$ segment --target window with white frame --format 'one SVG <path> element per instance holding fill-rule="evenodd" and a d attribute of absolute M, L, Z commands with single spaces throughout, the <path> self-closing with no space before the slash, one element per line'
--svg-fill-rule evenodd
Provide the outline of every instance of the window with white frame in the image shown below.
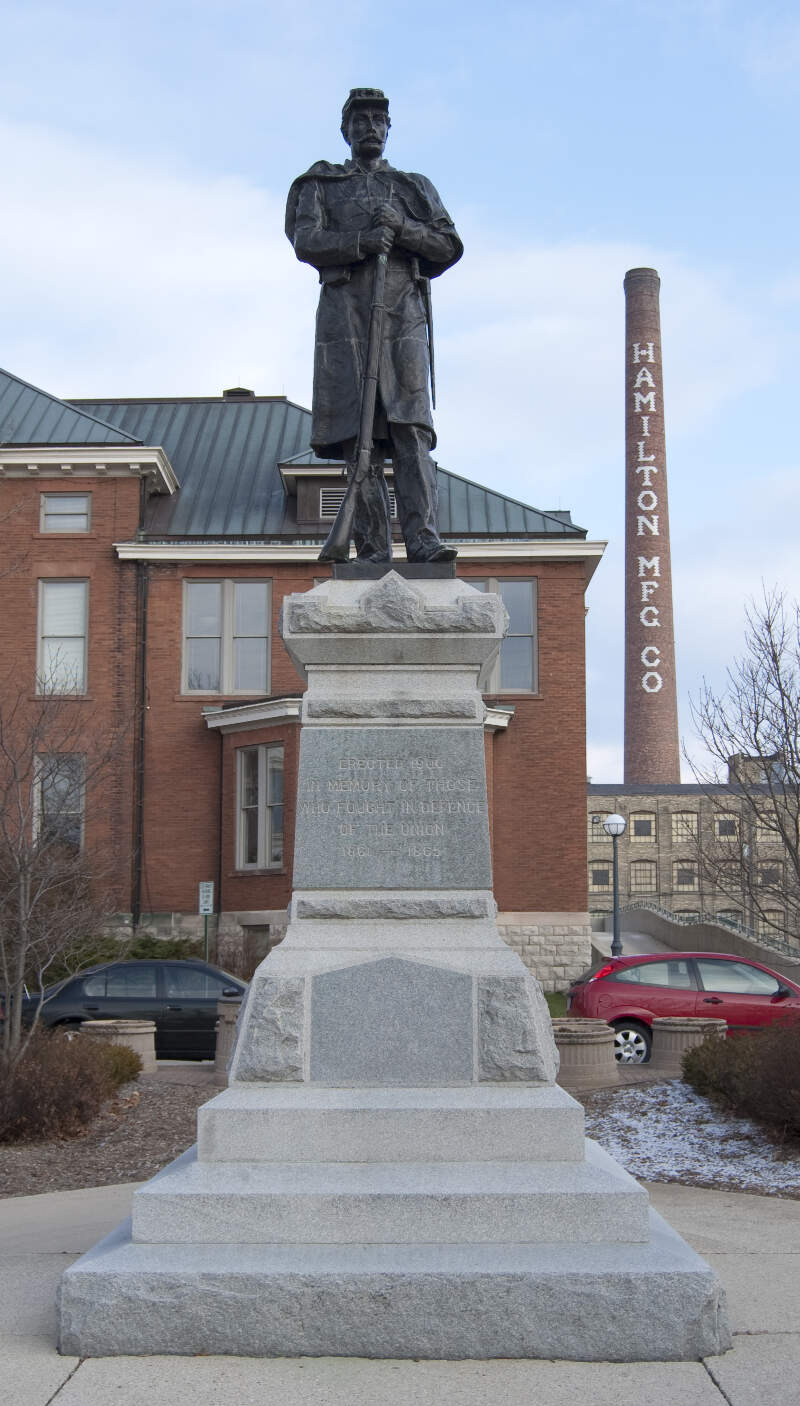
<path fill-rule="evenodd" d="M 184 582 L 184 638 L 182 691 L 189 692 L 266 695 L 269 691 L 270 655 L 270 581 L 188 580 Z"/>
<path fill-rule="evenodd" d="M 74 493 L 42 493 L 40 499 L 40 531 L 44 533 L 87 533 L 91 528 L 91 495 Z"/>
<path fill-rule="evenodd" d="M 259 869 L 280 868 L 283 863 L 284 842 L 283 833 L 283 788 L 284 750 L 282 745 L 259 745 L 237 749 L 237 794 L 238 816 L 236 864 L 238 869 Z"/>
<path fill-rule="evenodd" d="M 85 772 L 84 758 L 79 754 L 55 753 L 40 755 L 36 760 L 35 783 L 34 825 L 36 838 L 42 843 L 57 842 L 76 850 L 82 848 L 84 817 Z"/>
<path fill-rule="evenodd" d="M 672 843 L 684 843 L 696 839 L 698 834 L 698 816 L 696 812 L 674 812 L 671 817 Z"/>
<path fill-rule="evenodd" d="M 781 836 L 778 824 L 777 818 L 759 816 L 756 820 L 755 827 L 755 839 L 760 842 L 776 843 L 781 841 Z"/>
<path fill-rule="evenodd" d="M 631 813 L 629 821 L 628 832 L 631 843 L 654 843 L 656 839 L 656 814 L 647 812 Z"/>
<path fill-rule="evenodd" d="M 633 861 L 630 865 L 630 893 L 655 893 L 657 889 L 657 867 L 655 861 Z"/>
<path fill-rule="evenodd" d="M 509 616 L 508 632 L 501 646 L 500 656 L 485 687 L 487 693 L 505 691 L 538 692 L 537 579 L 516 580 L 505 578 L 480 579 L 466 578 L 469 584 L 479 589 L 500 594 Z"/>
<path fill-rule="evenodd" d="M 85 580 L 39 580 L 39 602 L 37 688 L 42 693 L 86 693 L 89 583 Z"/>

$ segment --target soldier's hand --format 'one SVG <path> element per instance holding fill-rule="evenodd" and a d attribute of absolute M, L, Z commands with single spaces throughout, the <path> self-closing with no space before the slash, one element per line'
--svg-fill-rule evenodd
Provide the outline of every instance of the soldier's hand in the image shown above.
<path fill-rule="evenodd" d="M 363 254 L 387 254 L 391 249 L 394 237 L 393 231 L 385 226 L 379 227 L 362 231 L 359 237 L 359 246 Z"/>
<path fill-rule="evenodd" d="M 399 233 L 403 225 L 403 221 L 402 217 L 394 207 L 388 203 L 382 203 L 374 211 L 372 217 L 372 222 L 373 226 L 383 225 L 392 230 L 395 234 Z"/>

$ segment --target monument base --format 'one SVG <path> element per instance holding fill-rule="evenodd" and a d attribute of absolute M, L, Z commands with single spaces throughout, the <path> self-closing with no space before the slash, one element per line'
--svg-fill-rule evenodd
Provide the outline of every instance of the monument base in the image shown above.
<path fill-rule="evenodd" d="M 198 1111 L 198 1145 L 134 1194 L 132 1222 L 69 1268 L 60 1289 L 61 1351 L 79 1356 L 133 1354 L 323 1355 L 430 1358 L 540 1357 L 579 1360 L 697 1359 L 730 1346 L 722 1291 L 712 1271 L 650 1210 L 646 1192 L 584 1133 L 583 1109 L 554 1082 L 559 1063 L 549 1013 L 537 981 L 498 934 L 491 871 L 480 681 L 499 648 L 506 619 L 499 598 L 453 580 L 408 581 L 393 572 L 376 581 L 332 581 L 284 602 L 283 640 L 309 681 L 303 705 L 292 901 L 286 938 L 256 971 L 243 1004 L 227 1089 Z"/>
<path fill-rule="evenodd" d="M 713 1272 L 659 1216 L 650 1211 L 650 1239 L 644 1244 L 449 1244 L 377 1245 L 133 1244 L 128 1223 L 101 1242 L 66 1272 L 62 1287 L 60 1352 L 73 1356 L 140 1355 L 334 1356 L 449 1359 L 536 1358 L 590 1361 L 694 1360 L 724 1351 L 731 1345 L 720 1288 Z"/>

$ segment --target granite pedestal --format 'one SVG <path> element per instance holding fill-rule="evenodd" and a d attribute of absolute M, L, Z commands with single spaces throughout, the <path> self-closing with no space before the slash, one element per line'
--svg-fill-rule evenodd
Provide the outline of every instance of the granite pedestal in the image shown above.
<path fill-rule="evenodd" d="M 198 1111 L 198 1145 L 136 1193 L 132 1221 L 66 1271 L 61 1290 L 61 1351 L 81 1356 L 161 1352 L 396 1357 L 555 1357 L 581 1359 L 695 1358 L 724 1350 L 730 1341 L 720 1287 L 711 1271 L 649 1208 L 645 1191 L 584 1135 L 582 1107 L 554 1083 L 558 1066 L 549 1013 L 537 982 L 499 936 L 492 893 L 480 686 L 495 658 L 507 623 L 500 598 L 451 579 L 404 580 L 392 572 L 378 580 L 336 580 L 284 602 L 282 637 L 308 684 L 303 706 L 293 893 L 287 935 L 256 972 L 242 1008 L 227 1089 Z"/>

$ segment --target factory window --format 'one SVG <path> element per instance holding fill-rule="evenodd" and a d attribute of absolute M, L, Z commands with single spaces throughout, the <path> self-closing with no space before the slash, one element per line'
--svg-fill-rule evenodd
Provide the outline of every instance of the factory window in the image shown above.
<path fill-rule="evenodd" d="M 611 866 L 608 864 L 591 864 L 589 867 L 589 885 L 590 891 L 594 893 L 607 892 L 611 892 L 612 884 Z"/>
<path fill-rule="evenodd" d="M 680 892 L 695 892 L 699 890 L 698 867 L 696 863 L 684 861 L 680 861 L 673 864 L 673 890 Z"/>
<path fill-rule="evenodd" d="M 698 834 L 698 816 L 696 812 L 674 812 L 671 817 L 672 843 L 682 843 L 696 839 Z"/>
<path fill-rule="evenodd" d="M 590 844 L 604 842 L 611 843 L 611 836 L 607 834 L 603 827 L 603 823 L 608 815 L 613 812 L 593 812 L 589 815 L 588 822 L 588 841 Z"/>
<path fill-rule="evenodd" d="M 629 822 L 628 831 L 631 842 L 636 843 L 654 843 L 656 839 L 656 817 L 654 813 L 642 812 L 631 814 Z"/>
<path fill-rule="evenodd" d="M 739 829 L 739 817 L 729 813 L 719 812 L 714 815 L 714 830 L 715 840 L 731 843 L 738 839 Z"/>
<path fill-rule="evenodd" d="M 630 892 L 639 894 L 646 893 L 655 893 L 657 889 L 657 867 L 655 861 L 633 861 L 630 865 Z"/>

